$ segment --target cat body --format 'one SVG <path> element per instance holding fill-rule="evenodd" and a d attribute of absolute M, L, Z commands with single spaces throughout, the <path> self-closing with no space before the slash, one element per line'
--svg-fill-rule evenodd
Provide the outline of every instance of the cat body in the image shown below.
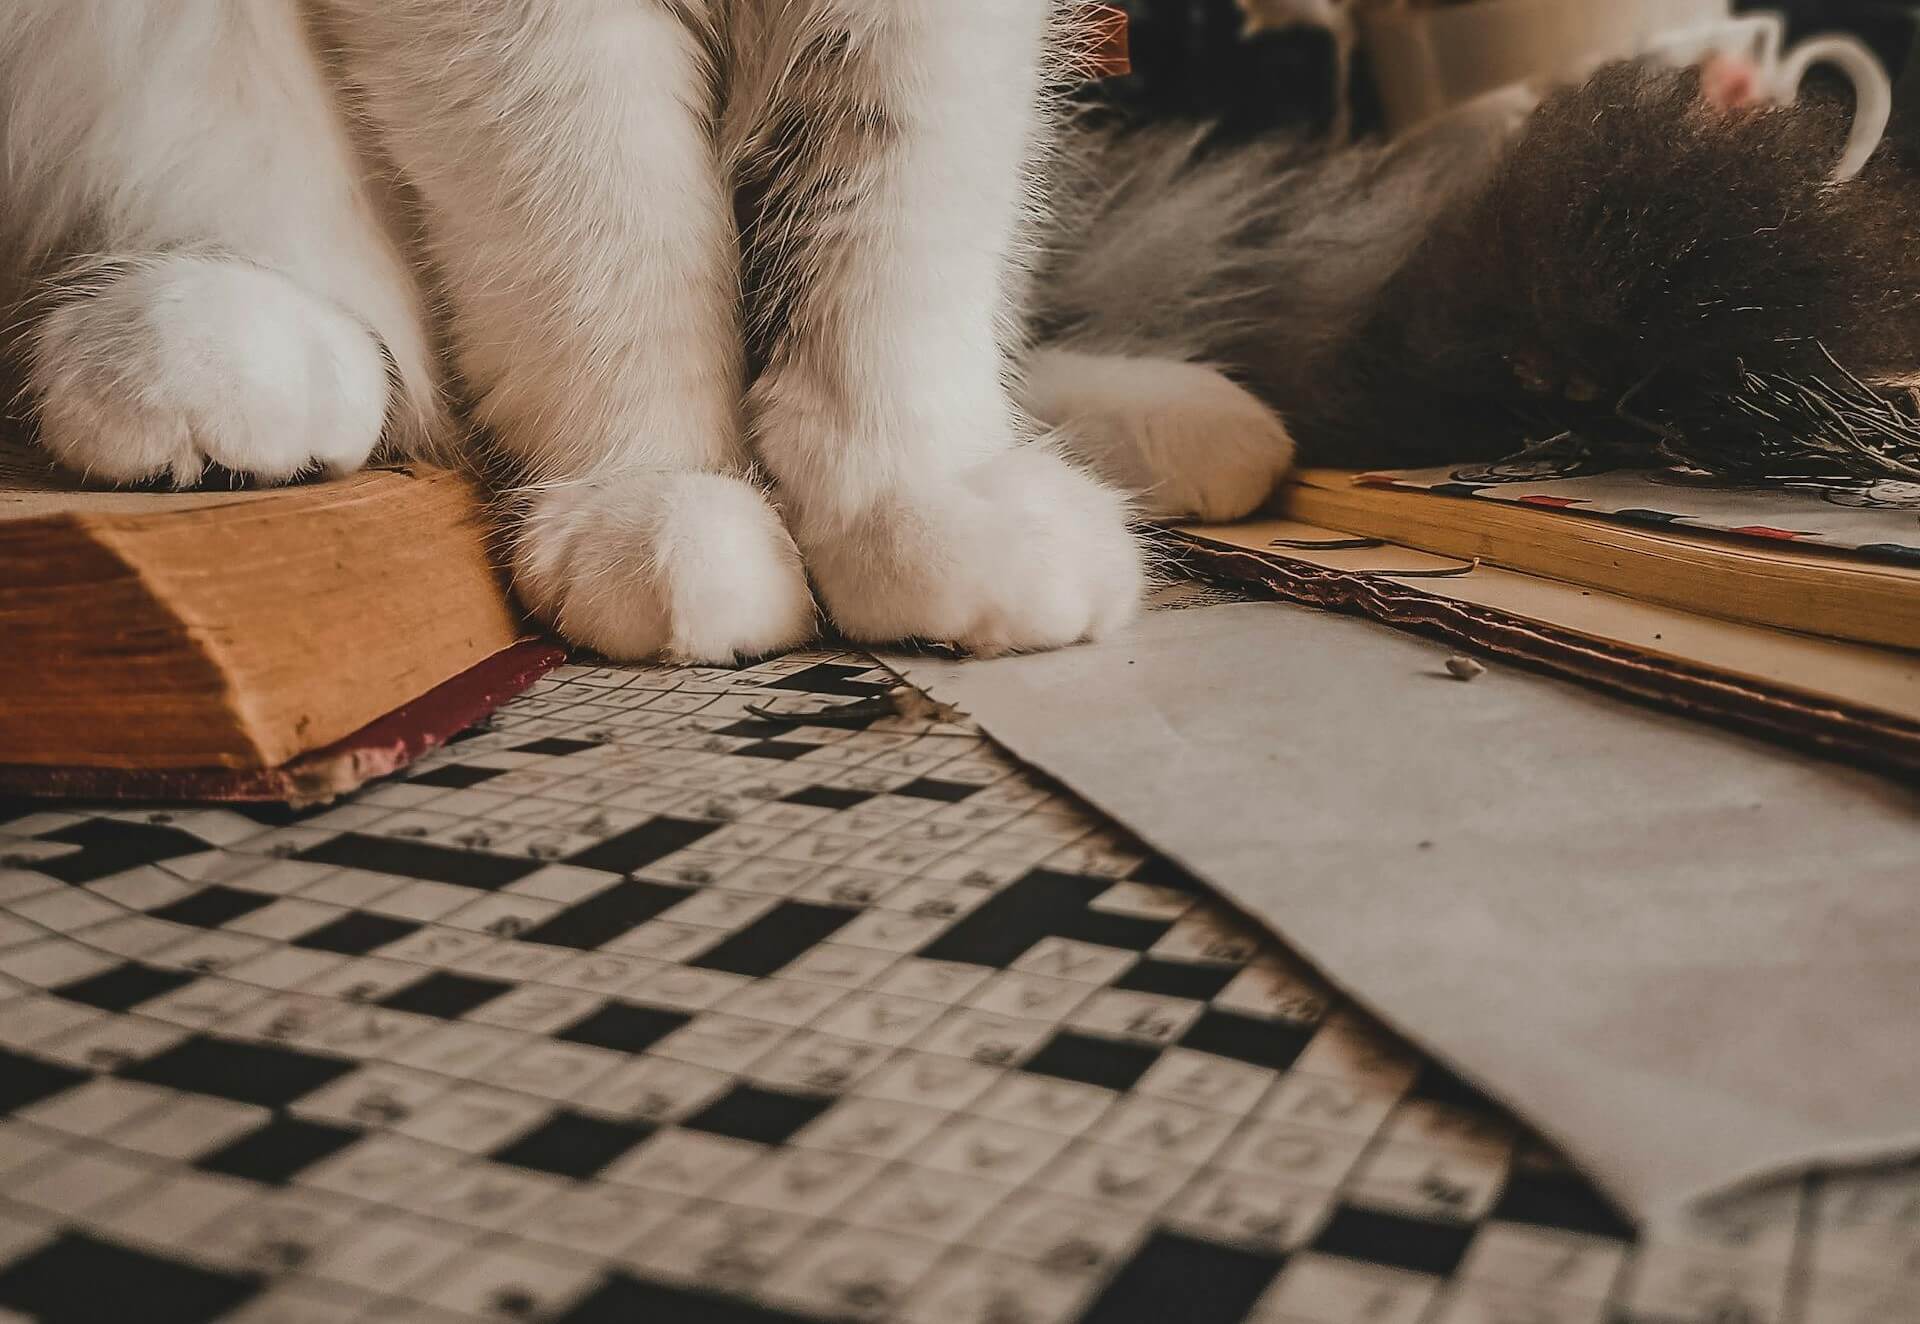
<path fill-rule="evenodd" d="M 1130 514 L 1234 519 L 1263 502 L 1302 441 L 1315 462 L 1374 465 L 1494 457 L 1551 435 L 1642 428 L 1650 412 L 1692 412 L 1738 369 L 1817 376 L 1830 353 L 1874 385 L 1910 384 L 1920 345 L 1911 164 L 1889 151 L 1855 184 L 1829 187 L 1831 111 L 1720 105 L 1694 74 L 1619 67 L 1536 108 L 1532 90 L 1495 94 L 1393 143 L 1334 151 L 1282 137 L 1224 150 L 1202 130 L 1069 128 L 1051 92 L 1074 51 L 1070 0 L 12 0 L 0 8 L 0 290 L 41 443 L 66 466 L 104 481 L 195 480 L 209 463 L 265 480 L 355 468 L 377 450 L 479 464 L 510 494 L 512 568 L 520 597 L 567 636 L 616 657 L 725 662 L 803 641 L 817 626 L 815 595 L 842 633 L 862 641 L 929 638 L 985 653 L 1057 646 L 1109 632 L 1137 607 L 1143 568 Z"/>
<path fill-rule="evenodd" d="M 269 481 L 360 466 L 383 444 L 398 455 L 439 456 L 466 446 L 513 495 L 512 565 L 519 595 L 565 634 L 610 655 L 724 662 L 801 642 L 816 629 L 814 591 L 840 631 L 860 641 L 929 638 L 984 652 L 1059 646 L 1108 632 L 1136 609 L 1143 568 L 1121 482 L 1153 513 L 1240 514 L 1262 500 L 1292 456 L 1279 419 L 1216 371 L 1180 356 L 1069 350 L 1026 356 L 1024 298 L 1057 123 L 1049 86 L 1070 43 L 1068 5 L 1007 0 L 9 0 L 0 19 L 0 294 L 17 313 L 18 366 L 41 442 L 63 465 L 101 481 L 197 480 L 209 464 Z M 1039 405 L 1079 454 L 1043 433 L 1027 405 Z M 1227 461 L 1202 462 L 1220 435 L 1237 438 Z"/>

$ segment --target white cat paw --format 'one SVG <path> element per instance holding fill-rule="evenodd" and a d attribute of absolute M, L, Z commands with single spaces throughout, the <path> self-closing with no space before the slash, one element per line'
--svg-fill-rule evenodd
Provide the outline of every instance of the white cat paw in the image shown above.
<path fill-rule="evenodd" d="M 1269 407 L 1214 368 L 1175 360 L 1146 359 L 1046 350 L 1034 355 L 1027 384 L 1027 405 L 1036 416 L 1062 430 L 1062 446 L 1109 482 L 1133 494 L 1142 513 L 1157 518 L 1239 519 L 1262 506 L 1292 466 L 1296 447 L 1283 422 Z"/>
<path fill-rule="evenodd" d="M 850 638 L 871 644 L 912 639 L 952 644 L 981 656 L 1049 649 L 1103 637 L 1134 616 L 1145 589 L 1142 551 L 1129 526 L 1127 505 L 1120 496 L 1041 446 L 1024 446 L 926 488 L 897 493 L 848 527 L 804 536 L 808 564 L 834 623 Z"/>
<path fill-rule="evenodd" d="M 514 541 L 514 583 L 525 605 L 569 640 L 617 661 L 661 660 L 724 665 L 799 645 L 814 636 L 817 616 L 799 555 L 782 521 L 759 490 L 740 478 L 689 472 L 640 474 L 596 483 L 554 487 L 532 493 Z"/>
<path fill-rule="evenodd" d="M 119 483 L 161 477 L 183 487 L 195 483 L 210 463 L 264 481 L 283 481 L 311 471 L 349 472 L 361 466 L 380 439 L 389 405 L 388 367 L 375 334 L 343 310 L 273 271 L 225 258 L 179 256 L 129 263 L 48 314 L 35 333 L 29 387 L 36 398 L 41 441 L 61 464 L 88 477 Z"/>

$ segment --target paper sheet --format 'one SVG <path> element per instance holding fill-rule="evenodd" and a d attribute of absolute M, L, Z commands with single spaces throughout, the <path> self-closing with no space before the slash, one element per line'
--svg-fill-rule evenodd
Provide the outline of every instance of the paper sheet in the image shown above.
<path fill-rule="evenodd" d="M 1629 1211 L 1650 1218 L 1745 1182 L 1810 1166 L 1920 1153 L 1920 797 L 1909 789 L 1502 667 L 1468 684 L 1447 677 L 1444 648 L 1373 624 L 1274 603 L 1151 613 L 1124 640 L 1060 653 L 980 662 L 891 659 L 911 682 L 970 713 L 1012 751 L 1068 785 L 1259 918 L 1384 1018 L 1509 1104 L 1583 1166 Z"/>

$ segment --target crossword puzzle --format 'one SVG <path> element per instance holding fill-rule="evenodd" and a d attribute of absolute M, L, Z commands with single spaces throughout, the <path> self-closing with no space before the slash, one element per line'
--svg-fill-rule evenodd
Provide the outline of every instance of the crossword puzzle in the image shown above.
<path fill-rule="evenodd" d="M 51 1324 L 338 1324 L 359 1320 L 576 1324 L 1617 1324 L 1888 1324 L 1920 1320 L 1920 1171 L 1818 1180 L 1640 1235 L 1501 1110 L 1382 1030 L 1192 881 L 1015 764 L 972 726 L 878 715 L 895 678 L 863 656 L 811 652 L 740 670 L 567 668 L 410 772 L 315 812 L 245 808 L 106 811 L 0 804 L 0 1321 Z"/>

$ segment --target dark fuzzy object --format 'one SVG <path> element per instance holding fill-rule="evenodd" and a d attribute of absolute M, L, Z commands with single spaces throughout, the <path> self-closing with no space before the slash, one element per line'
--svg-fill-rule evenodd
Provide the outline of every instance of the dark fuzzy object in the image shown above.
<path fill-rule="evenodd" d="M 1827 181 L 1845 134 L 1844 115 L 1825 105 L 1721 113 L 1700 99 L 1697 76 L 1620 66 L 1552 99 L 1532 118 L 1483 189 L 1444 210 L 1350 335 L 1331 348 L 1307 398 L 1279 399 L 1314 460 L 1347 464 L 1421 463 L 1492 457 L 1565 433 L 1605 449 L 1660 448 L 1668 458 L 1700 458 L 1722 470 L 1793 467 L 1795 459 L 1758 453 L 1763 438 L 1748 404 L 1779 408 L 1781 394 L 1755 396 L 1755 383 L 1804 383 L 1814 396 L 1854 394 L 1850 377 L 1889 394 L 1920 377 L 1920 177 L 1894 151 L 1884 151 L 1858 180 L 1838 186 Z M 1897 430 L 1912 414 L 1896 409 L 1879 417 Z M 1770 431 L 1776 442 L 1799 428 L 1792 418 Z M 1920 455 L 1920 425 L 1906 441 L 1910 459 Z M 1872 457 L 1834 464 L 1873 470 Z"/>
<path fill-rule="evenodd" d="M 1396 145 L 1327 152 L 1283 136 L 1222 150 L 1204 131 L 1088 132 L 1077 137 L 1055 188 L 1061 215 L 1037 289 L 1036 327 L 1044 339 L 1101 352 L 1191 359 L 1224 365 L 1286 416 L 1309 463 L 1370 466 L 1496 458 L 1549 439 L 1621 463 L 1683 462 L 1744 477 L 1826 474 L 1911 477 L 1920 466 L 1920 409 L 1907 385 L 1920 377 L 1920 174 L 1899 148 L 1886 147 L 1857 181 L 1829 184 L 1846 125 L 1837 108 L 1819 104 L 1723 113 L 1700 99 L 1698 75 L 1621 65 L 1522 118 L 1519 105 L 1489 103 L 1440 120 Z"/>

